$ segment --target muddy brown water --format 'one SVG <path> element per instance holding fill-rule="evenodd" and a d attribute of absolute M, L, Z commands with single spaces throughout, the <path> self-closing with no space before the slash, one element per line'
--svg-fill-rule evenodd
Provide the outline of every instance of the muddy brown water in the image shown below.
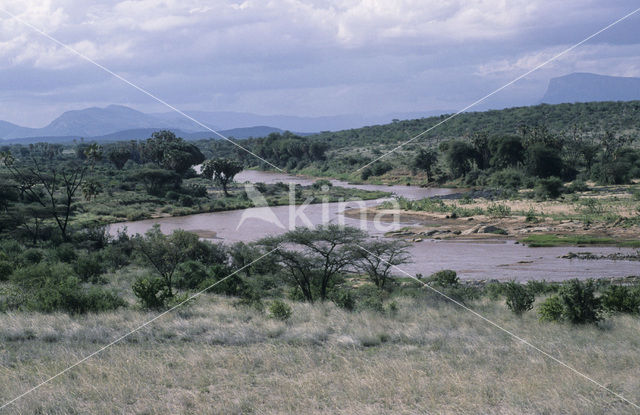
<path fill-rule="evenodd" d="M 610 247 L 570 247 L 530 248 L 509 240 L 451 241 L 425 239 L 421 242 L 413 243 L 410 249 L 412 263 L 400 266 L 403 270 L 413 275 L 418 274 L 428 275 L 442 269 L 453 269 L 464 279 L 528 280 L 533 279 L 555 281 L 573 278 L 621 277 L 640 274 L 640 263 L 631 261 L 565 259 L 560 257 L 570 252 L 589 252 L 601 255 L 616 253 L 634 253 L 633 249 Z M 373 221 L 371 217 L 361 219 L 345 217 L 342 213 L 345 209 L 376 205 L 382 200 L 333 203 L 301 206 L 283 206 L 268 208 L 252 208 L 240 210 L 151 219 L 113 224 L 109 229 L 113 233 L 126 227 L 128 234 L 144 233 L 155 224 L 159 224 L 163 232 L 170 233 L 178 228 L 198 233 L 201 237 L 230 243 L 241 241 L 250 242 L 266 236 L 280 234 L 295 226 L 313 226 L 323 223 L 342 223 L 364 229 L 374 237 L 383 237 L 384 233 L 412 224 L 408 222 Z M 452 193 L 456 190 L 437 188 L 423 188 L 408 186 L 355 185 L 333 179 L 333 185 L 368 190 L 381 190 L 412 199 Z M 306 185 L 313 183 L 311 179 L 269 172 L 245 171 L 236 177 L 236 182 L 291 183 Z"/>

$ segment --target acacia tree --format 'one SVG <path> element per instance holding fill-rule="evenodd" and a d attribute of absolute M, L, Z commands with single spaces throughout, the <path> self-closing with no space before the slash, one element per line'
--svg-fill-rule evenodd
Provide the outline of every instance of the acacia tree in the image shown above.
<path fill-rule="evenodd" d="M 228 185 L 232 182 L 234 177 L 243 170 L 242 164 L 233 160 L 221 158 L 217 159 L 206 160 L 202 165 L 201 175 L 213 181 L 222 187 L 225 196 L 229 196 L 228 189 Z"/>
<path fill-rule="evenodd" d="M 177 230 L 168 236 L 163 234 L 160 229 L 159 225 L 155 225 L 143 236 L 137 235 L 134 239 L 135 246 L 141 254 L 144 261 L 153 267 L 162 279 L 169 297 L 173 297 L 173 277 L 179 265 L 189 259 L 194 246 L 198 245 L 198 239 L 197 235 L 181 230 Z"/>
<path fill-rule="evenodd" d="M 407 250 L 409 245 L 406 241 L 392 240 L 375 240 L 363 243 L 359 247 L 357 258 L 355 265 L 357 269 L 366 274 L 369 278 L 378 288 L 383 289 L 391 274 L 393 267 L 410 262 L 410 258 Z"/>
<path fill-rule="evenodd" d="M 329 286 L 341 272 L 345 271 L 358 258 L 357 247 L 367 237 L 364 232 L 356 228 L 332 224 L 319 226 L 315 229 L 300 227 L 286 233 L 280 237 L 263 239 L 262 243 L 269 249 L 278 248 L 273 254 L 276 262 L 286 271 L 282 274 L 286 282 L 299 287 L 306 301 L 313 302 L 318 298 L 322 301 L 326 300 Z"/>
<path fill-rule="evenodd" d="M 425 171 L 427 175 L 427 181 L 429 181 L 433 175 L 433 169 L 436 164 L 438 160 L 438 156 L 436 151 L 432 149 L 420 149 L 418 153 L 413 160 L 413 168 L 418 169 Z"/>
<path fill-rule="evenodd" d="M 102 157 L 101 148 L 96 144 L 89 145 L 83 150 L 86 157 L 81 161 L 76 160 L 69 162 L 59 160 L 60 152 L 57 146 L 42 143 L 37 145 L 30 145 L 30 150 L 26 158 L 18 160 L 9 152 L 3 152 L 0 157 L 13 179 L 17 184 L 22 195 L 27 195 L 29 199 L 46 209 L 55 221 L 64 239 L 69 240 L 68 227 L 76 194 L 86 180 L 86 175 L 93 163 Z"/>

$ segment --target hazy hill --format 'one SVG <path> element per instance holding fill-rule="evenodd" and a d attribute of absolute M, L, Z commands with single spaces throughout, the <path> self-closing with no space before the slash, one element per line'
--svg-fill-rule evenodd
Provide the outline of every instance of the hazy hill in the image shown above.
<path fill-rule="evenodd" d="M 581 102 L 602 101 L 625 101 L 640 100 L 640 78 L 606 76 L 587 73 L 573 73 L 573 74 L 551 79 L 546 92 L 541 102 L 551 104 Z"/>
<path fill-rule="evenodd" d="M 488 111 L 463 113 L 436 127 L 437 124 L 446 119 L 447 115 L 395 122 L 394 123 L 313 135 L 312 137 L 328 141 L 332 147 L 360 147 L 377 143 L 384 144 L 392 144 L 402 142 L 433 127 L 431 131 L 425 134 L 416 142 L 467 137 L 475 133 L 500 134 L 519 134 L 521 126 L 544 126 L 554 132 L 566 132 L 575 127 L 586 134 L 600 134 L 607 130 L 636 135 L 640 134 L 640 101 L 628 102 L 595 102 L 551 105 L 545 104 Z"/>

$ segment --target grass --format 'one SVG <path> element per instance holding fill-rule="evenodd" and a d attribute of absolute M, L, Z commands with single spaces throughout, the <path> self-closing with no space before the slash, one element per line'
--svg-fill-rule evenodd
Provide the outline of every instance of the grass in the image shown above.
<path fill-rule="evenodd" d="M 519 241 L 531 247 L 547 247 L 591 245 L 614 245 L 622 247 L 640 247 L 640 241 L 620 241 L 612 238 L 600 237 L 596 237 L 585 235 L 575 235 L 571 236 L 548 234 L 540 234 L 536 235 L 531 235 Z"/>
<path fill-rule="evenodd" d="M 397 297 L 398 311 L 394 316 L 372 312 L 349 313 L 329 304 L 292 303 L 293 314 L 287 322 L 277 321 L 256 310 L 234 306 L 232 300 L 205 294 L 193 305 L 166 316 L 15 403 L 5 413 L 148 413 L 335 413 L 352 414 L 389 413 L 628 413 L 634 408 L 452 304 L 425 295 L 414 298 Z M 1 402 L 11 399 L 150 318 L 154 314 L 131 310 L 75 317 L 61 314 L 18 313 L 0 318 Z M 506 310 L 503 303 L 484 300 L 472 304 L 472 308 L 634 402 L 640 401 L 640 378 L 636 375 L 640 364 L 639 319 L 628 316 L 614 316 L 607 327 L 578 327 L 538 322 L 533 311 L 519 319 Z"/>

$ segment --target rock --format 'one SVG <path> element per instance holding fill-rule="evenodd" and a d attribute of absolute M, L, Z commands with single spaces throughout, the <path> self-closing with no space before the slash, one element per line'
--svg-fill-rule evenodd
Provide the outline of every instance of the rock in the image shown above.
<path fill-rule="evenodd" d="M 421 242 L 422 240 L 422 238 L 415 238 L 414 237 L 413 242 Z"/>
<path fill-rule="evenodd" d="M 481 227 L 481 225 L 477 225 L 469 229 L 465 230 L 460 233 L 463 235 L 468 235 L 478 233 L 478 232 Z"/>
<path fill-rule="evenodd" d="M 483 226 L 478 229 L 478 233 L 501 234 L 503 235 L 507 234 L 507 231 L 501 228 L 497 227 L 493 225 L 486 225 L 488 226 Z"/>

